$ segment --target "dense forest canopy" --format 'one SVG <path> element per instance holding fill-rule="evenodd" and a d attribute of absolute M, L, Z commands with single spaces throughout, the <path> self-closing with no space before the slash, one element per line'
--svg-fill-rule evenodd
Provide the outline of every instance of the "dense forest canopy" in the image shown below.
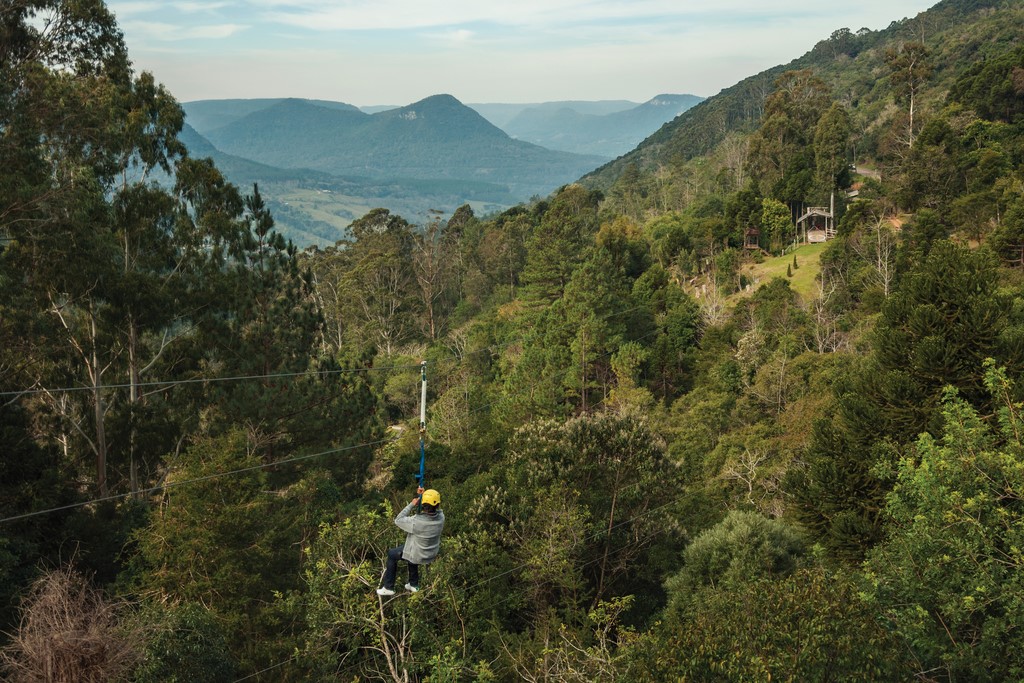
<path fill-rule="evenodd" d="M 119 29 L 101 0 L 15 0 L 0 9 L 0 615 L 2 667 L 11 680 L 535 680 L 1016 680 L 1024 677 L 1018 630 L 1024 622 L 1024 388 L 1024 9 L 1016 2 L 950 1 L 882 31 L 839 29 L 798 60 L 742 82 L 688 111 L 622 159 L 542 199 L 484 217 L 465 207 L 417 224 L 381 208 L 358 218 L 343 242 L 299 252 L 280 235 L 258 187 L 231 186 L 211 160 L 192 157 L 181 142 L 183 110 L 153 74 L 134 72 Z M 377 598 L 384 551 L 402 539 L 391 520 L 415 490 L 421 361 L 428 367 L 427 482 L 440 492 L 447 520 L 440 556 L 416 595 Z"/>

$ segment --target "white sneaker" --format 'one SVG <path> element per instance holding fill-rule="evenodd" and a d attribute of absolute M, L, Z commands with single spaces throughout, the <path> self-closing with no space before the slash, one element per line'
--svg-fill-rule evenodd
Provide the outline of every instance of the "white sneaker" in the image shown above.
<path fill-rule="evenodd" d="M 394 590 L 385 587 L 381 587 L 376 590 L 376 593 L 380 596 L 391 596 L 395 594 Z"/>
<path fill-rule="evenodd" d="M 415 586 L 413 586 L 409 583 L 407 583 L 404 587 L 406 590 L 412 593 L 418 592 L 419 588 Z"/>

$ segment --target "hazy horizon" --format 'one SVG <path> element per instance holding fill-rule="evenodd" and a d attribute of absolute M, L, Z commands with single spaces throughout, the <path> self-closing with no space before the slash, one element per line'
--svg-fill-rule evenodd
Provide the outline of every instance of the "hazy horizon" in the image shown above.
<path fill-rule="evenodd" d="M 119 0 L 108 3 L 124 33 L 135 68 L 150 71 L 181 101 L 291 97 L 338 101 L 360 106 L 402 106 L 435 94 L 450 94 L 464 103 L 533 103 L 568 100 L 627 100 L 642 103 L 659 94 L 689 94 L 708 97 L 748 76 L 801 56 L 837 28 L 878 30 L 935 5 L 934 0 L 872 0 L 830 7 L 791 0 L 758 3 L 751 0 L 698 0 L 684 4 L 668 0 L 523 0 L 513 6 L 492 0 L 449 0 L 443 3 L 418 0 L 354 0 L 340 5 L 314 0 Z"/>

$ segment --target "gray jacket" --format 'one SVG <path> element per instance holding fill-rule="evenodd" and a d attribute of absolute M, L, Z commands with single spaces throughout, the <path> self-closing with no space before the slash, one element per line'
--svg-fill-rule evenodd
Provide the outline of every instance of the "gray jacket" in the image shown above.
<path fill-rule="evenodd" d="M 395 524 L 408 534 L 403 549 L 402 559 L 414 564 L 429 564 L 436 558 L 439 548 L 441 535 L 445 519 L 443 511 L 439 510 L 434 515 L 422 514 L 416 514 L 412 512 L 414 506 L 411 502 L 398 515 L 395 519 Z"/>

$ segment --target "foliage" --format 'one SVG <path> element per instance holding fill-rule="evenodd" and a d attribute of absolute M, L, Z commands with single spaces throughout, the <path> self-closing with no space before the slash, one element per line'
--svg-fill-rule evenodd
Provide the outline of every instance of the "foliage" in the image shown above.
<path fill-rule="evenodd" d="M 732 511 L 720 523 L 698 536 L 686 549 L 682 558 L 682 569 L 665 583 L 669 596 L 669 615 L 677 615 L 689 603 L 700 600 L 702 589 L 733 589 L 761 578 L 786 576 L 796 568 L 799 557 L 804 554 L 806 546 L 799 534 L 782 521 L 769 519 L 752 512 Z"/>
<path fill-rule="evenodd" d="M 1019 48 L 1004 53 L 996 58 L 974 64 L 960 77 L 949 93 L 949 101 L 958 102 L 974 110 L 982 118 L 991 121 L 1002 121 L 1006 123 L 1015 123 L 1024 111 L 1024 107 L 1021 103 L 1021 94 L 1024 89 L 1022 74 L 1024 67 L 1024 49 Z"/>
<path fill-rule="evenodd" d="M 993 681 L 1021 677 L 1024 667 L 1016 642 L 1017 626 L 1022 615 L 1020 571 L 1023 560 L 1020 549 L 1024 523 L 1019 504 L 1024 486 L 1020 417 L 1021 403 L 1014 399 L 1014 387 L 1004 372 L 990 363 L 984 380 L 998 407 L 995 419 L 983 421 L 976 408 L 950 388 L 944 394 L 942 408 L 944 427 L 939 435 L 922 434 L 913 454 L 901 459 L 896 468 L 897 481 L 887 499 L 888 539 L 871 553 L 867 563 L 872 599 L 912 649 L 918 669 L 936 680 Z"/>
<path fill-rule="evenodd" d="M 627 646 L 629 680 L 656 681 L 675 679 L 743 681 L 748 680 L 884 681 L 905 679 L 912 671 L 905 661 L 902 644 L 888 632 L 867 604 L 860 599 L 856 585 L 845 576 L 816 566 L 798 569 L 785 578 L 764 578 L 703 592 L 679 620 L 659 627 Z"/>
<path fill-rule="evenodd" d="M 225 635 L 213 614 L 197 603 L 184 603 L 176 605 L 155 606 L 143 611 L 139 618 L 149 620 L 150 636 L 147 640 L 140 664 L 135 671 L 135 680 L 141 683 L 155 683 L 214 682 L 230 679 L 236 676 L 236 667 L 228 647 Z"/>
<path fill-rule="evenodd" d="M 984 386 L 984 361 L 989 356 L 1016 367 L 1019 362 L 1018 328 L 1013 310 L 997 287 L 997 271 L 990 252 L 971 250 L 940 240 L 919 264 L 903 278 L 897 291 L 886 301 L 872 339 L 872 352 L 858 373 L 840 386 L 837 419 L 822 419 L 816 427 L 806 470 L 794 473 L 791 484 L 799 501 L 802 518 L 830 547 L 857 556 L 879 539 L 880 514 L 887 488 L 872 468 L 877 463 L 891 463 L 899 450 L 923 431 L 937 432 L 941 425 L 939 406 L 944 387 L 954 385 L 972 405 L 988 410 L 989 402 Z"/>

